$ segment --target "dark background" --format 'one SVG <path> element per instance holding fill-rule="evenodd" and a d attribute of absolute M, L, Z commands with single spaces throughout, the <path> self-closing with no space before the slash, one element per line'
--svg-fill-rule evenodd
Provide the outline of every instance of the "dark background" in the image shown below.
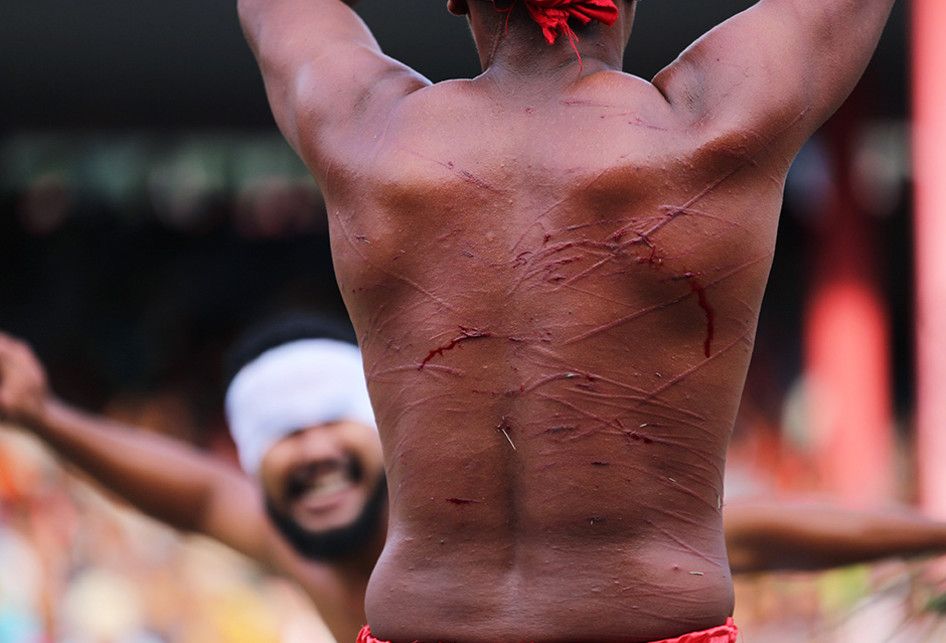
<path fill-rule="evenodd" d="M 99 0 L 66 3 L 61 0 L 31 0 L 27 2 L 6 2 L 0 12 L 0 57 L 4 90 L 0 94 L 0 111 L 5 129 L 64 127 L 99 128 L 268 128 L 272 126 L 256 67 L 244 42 L 237 22 L 235 0 L 168 0 L 146 3 Z M 465 20 L 448 15 L 441 0 L 363 0 L 358 7 L 387 53 L 402 60 L 434 80 L 477 74 L 478 66 Z M 650 78 L 708 28 L 753 3 L 742 0 L 641 0 L 635 29 L 626 58 L 626 70 Z M 903 115 L 905 104 L 905 3 L 898 3 L 871 72 L 883 78 L 874 97 L 885 113 Z M 844 49 L 843 33 L 836 46 Z"/>
<path fill-rule="evenodd" d="M 236 335 L 254 320 L 290 307 L 344 312 L 334 285 L 322 204 L 316 189 L 276 133 L 256 66 L 240 34 L 234 0 L 153 2 L 33 0 L 4 3 L 0 16 L 0 329 L 30 339 L 49 367 L 55 387 L 65 398 L 98 409 L 116 398 L 139 392 L 169 391 L 190 401 L 198 425 L 219 419 L 221 356 Z M 812 253 L 825 251 L 816 242 L 820 224 L 810 205 L 810 178 L 790 183 L 750 386 L 768 413 L 777 414 L 783 395 L 801 371 L 801 316 Z M 435 80 L 477 74 L 478 66 L 465 21 L 447 14 L 444 3 L 421 0 L 364 0 L 359 9 L 386 51 Z M 912 317 L 909 176 L 907 171 L 881 216 L 865 217 L 864 224 L 878 240 L 877 264 L 893 324 L 892 346 L 898 410 L 909 413 L 912 391 Z M 626 61 L 627 71 L 651 77 L 706 29 L 753 3 L 734 0 L 642 0 Z M 837 118 L 891 125 L 904 146 L 908 105 L 906 11 L 900 2 L 853 104 Z M 801 176 L 832 177 L 810 161 Z"/>

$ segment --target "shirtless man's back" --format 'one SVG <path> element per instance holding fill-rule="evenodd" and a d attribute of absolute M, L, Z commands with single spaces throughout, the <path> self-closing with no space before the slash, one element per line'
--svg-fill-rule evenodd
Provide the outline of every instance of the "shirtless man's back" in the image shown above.
<path fill-rule="evenodd" d="M 732 590 L 720 515 L 725 450 L 741 393 L 773 249 L 785 173 L 801 144 L 852 89 L 877 41 L 892 0 L 766 0 L 709 33 L 650 83 L 618 72 L 633 18 L 635 3 L 619 0 L 617 24 L 578 29 L 580 60 L 564 33 L 552 47 L 520 2 L 503 14 L 488 0 L 452 0 L 451 9 L 469 16 L 485 71 L 478 79 L 433 85 L 381 54 L 364 25 L 338 0 L 244 0 L 240 8 L 281 128 L 321 183 L 327 199 L 338 278 L 360 340 L 384 449 L 391 504 L 388 541 L 368 588 L 366 610 L 375 637 L 395 641 L 651 641 L 721 625 L 732 612 Z"/>

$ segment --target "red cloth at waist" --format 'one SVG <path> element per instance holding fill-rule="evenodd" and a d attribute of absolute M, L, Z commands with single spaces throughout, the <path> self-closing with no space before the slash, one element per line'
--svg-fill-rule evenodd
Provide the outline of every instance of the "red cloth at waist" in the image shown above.
<path fill-rule="evenodd" d="M 725 624 L 720 626 L 699 632 L 690 633 L 679 637 L 653 642 L 656 643 L 736 643 L 738 635 L 738 630 L 732 618 L 728 618 Z M 390 643 L 375 638 L 371 635 L 370 628 L 366 624 L 359 633 L 356 643 Z M 420 643 L 418 640 L 412 643 Z"/>

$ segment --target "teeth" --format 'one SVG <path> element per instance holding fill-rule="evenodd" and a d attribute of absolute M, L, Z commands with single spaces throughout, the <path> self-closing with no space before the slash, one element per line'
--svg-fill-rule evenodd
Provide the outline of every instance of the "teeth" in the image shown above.
<path fill-rule="evenodd" d="M 336 471 L 334 472 L 328 473 L 320 477 L 313 481 L 313 487 L 319 487 L 330 486 L 338 484 L 340 482 L 345 483 L 349 482 L 347 477 L 342 471 Z"/>
<path fill-rule="evenodd" d="M 313 481 L 309 489 L 302 497 L 303 500 L 310 499 L 315 499 L 341 491 L 352 486 L 352 484 L 348 477 L 341 473 L 332 473 L 321 477 Z"/>

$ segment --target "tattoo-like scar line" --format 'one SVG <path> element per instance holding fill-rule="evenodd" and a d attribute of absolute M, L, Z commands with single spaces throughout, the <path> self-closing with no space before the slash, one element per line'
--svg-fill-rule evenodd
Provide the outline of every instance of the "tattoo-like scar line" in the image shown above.
<path fill-rule="evenodd" d="M 500 191 L 476 175 L 469 171 L 457 166 L 451 161 L 441 161 L 437 159 L 429 157 L 413 150 L 401 148 L 409 154 L 426 161 L 441 166 L 466 182 L 489 191 L 498 193 Z"/>
<path fill-rule="evenodd" d="M 720 350 L 691 367 L 678 374 L 650 393 L 648 397 L 648 401 L 655 398 L 686 379 L 706 366 L 717 358 L 731 350 L 740 343 L 748 340 L 750 333 L 751 332 L 747 331 Z"/>
<path fill-rule="evenodd" d="M 693 290 L 668 301 L 658 303 L 621 318 L 612 321 L 577 336 L 565 340 L 564 344 L 569 345 L 615 328 L 653 312 L 669 307 L 694 296 Z M 710 282 L 703 285 L 704 290 L 714 286 L 747 268 L 771 256 L 770 254 L 765 254 L 738 266 Z"/>
<path fill-rule="evenodd" d="M 458 312 L 456 309 L 444 300 L 433 293 L 427 290 L 412 280 L 373 263 L 358 247 L 358 245 L 353 242 L 353 238 L 341 216 L 336 218 L 349 244 L 362 259 L 364 262 L 387 275 L 408 285 L 450 311 L 454 312 Z"/>

